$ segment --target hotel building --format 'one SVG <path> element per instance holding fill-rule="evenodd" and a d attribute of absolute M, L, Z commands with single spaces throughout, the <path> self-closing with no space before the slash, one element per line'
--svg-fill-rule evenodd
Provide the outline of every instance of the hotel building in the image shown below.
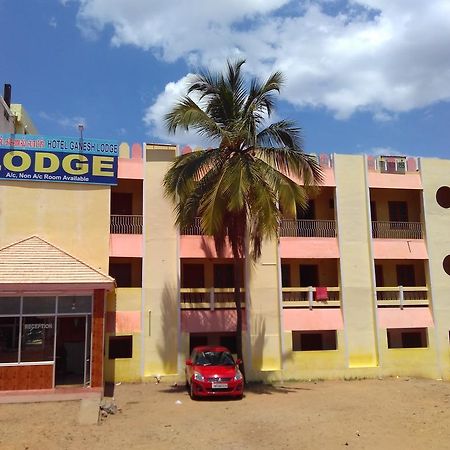
<path fill-rule="evenodd" d="M 233 272 L 230 248 L 217 255 L 212 238 L 202 235 L 198 222 L 181 231 L 174 226 L 173 207 L 163 195 L 162 178 L 180 149 L 173 145 L 121 143 L 117 152 L 117 185 L 5 179 L 0 179 L 0 390 L 38 389 L 78 385 L 100 390 L 104 381 L 145 381 L 157 376 L 183 381 L 185 361 L 194 345 L 223 344 L 233 349 L 236 314 L 233 301 Z M 317 156 L 324 173 L 324 183 L 307 210 L 296 219 L 282 221 L 279 241 L 265 242 L 260 260 L 244 264 L 242 294 L 244 321 L 243 346 L 247 377 L 251 380 L 324 379 L 395 376 L 415 376 L 450 379 L 450 160 L 406 157 L 378 157 L 334 154 Z M 2 122 L 2 133 L 19 132 Z M 2 155 L 12 148 L 1 148 Z M 29 120 L 21 108 L 23 120 Z"/>

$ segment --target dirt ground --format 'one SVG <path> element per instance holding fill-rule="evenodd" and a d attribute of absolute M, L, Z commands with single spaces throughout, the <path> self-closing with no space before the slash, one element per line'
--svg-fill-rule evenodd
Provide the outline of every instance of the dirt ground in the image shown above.
<path fill-rule="evenodd" d="M 173 387 L 165 383 L 120 385 L 115 388 L 114 399 L 121 412 L 109 416 L 96 425 L 78 425 L 77 420 L 80 404 L 76 401 L 45 403 L 0 405 L 0 449 L 37 449 L 41 450 L 66 449 L 277 449 L 450 449 L 450 383 L 430 380 L 398 378 L 399 379 L 289 383 L 276 387 L 257 385 L 249 387 L 243 400 L 211 400 L 191 401 L 183 387 Z"/>

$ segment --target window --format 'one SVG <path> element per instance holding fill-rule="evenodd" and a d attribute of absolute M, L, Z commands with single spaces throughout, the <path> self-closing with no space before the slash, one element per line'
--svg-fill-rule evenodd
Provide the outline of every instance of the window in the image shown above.
<path fill-rule="evenodd" d="M 132 335 L 126 335 L 124 336 L 110 336 L 109 341 L 109 359 L 126 358 L 132 358 Z"/>
<path fill-rule="evenodd" d="M 181 269 L 181 288 L 201 288 L 205 287 L 204 274 L 204 264 L 191 264 L 183 263 Z"/>
<path fill-rule="evenodd" d="M 299 265 L 300 283 L 300 287 L 307 287 L 311 286 L 315 287 L 319 285 L 318 266 L 316 265 Z"/>
<path fill-rule="evenodd" d="M 133 197 L 132 193 L 111 192 L 111 215 L 132 215 L 132 209 Z"/>
<path fill-rule="evenodd" d="M 442 186 L 437 190 L 436 195 L 436 200 L 439 205 L 443 208 L 450 208 L 450 187 L 446 186 Z"/>
<path fill-rule="evenodd" d="M 234 268 L 233 264 L 214 264 L 214 287 L 219 288 L 234 288 Z"/>
<path fill-rule="evenodd" d="M 18 363 L 18 348 L 20 325 L 20 317 L 0 317 L 0 363 Z"/>
<path fill-rule="evenodd" d="M 398 286 L 416 286 L 414 265 L 396 265 L 397 279 Z"/>
<path fill-rule="evenodd" d="M 61 296 L 58 300 L 58 313 L 91 313 L 92 309 L 92 296 Z"/>
<path fill-rule="evenodd" d="M 337 335 L 336 330 L 326 330 L 322 331 L 292 331 L 292 351 L 306 351 L 329 350 L 337 350 Z"/>
<path fill-rule="evenodd" d="M 389 222 L 408 222 L 408 207 L 407 202 L 401 201 L 388 201 L 389 217 Z"/>
<path fill-rule="evenodd" d="M 297 207 L 297 219 L 300 220 L 314 220 L 315 218 L 315 201 L 313 200 L 309 200 L 306 209 L 302 209 L 298 204 Z"/>
<path fill-rule="evenodd" d="M 387 329 L 387 334 L 388 348 L 424 348 L 428 347 L 427 336 L 427 328 L 413 328 L 409 329 Z"/>
<path fill-rule="evenodd" d="M 283 287 L 291 287 L 290 264 L 281 264 L 282 286 Z"/>
<path fill-rule="evenodd" d="M 20 361 L 23 362 L 28 362 L 51 361 L 54 359 L 54 341 L 55 319 L 54 317 L 24 317 L 22 321 L 22 339 Z"/>
<path fill-rule="evenodd" d="M 110 262 L 109 275 L 116 280 L 117 287 L 132 287 L 132 268 L 131 263 L 114 263 Z"/>
<path fill-rule="evenodd" d="M 23 301 L 22 314 L 54 314 L 56 307 L 56 297 L 24 297 Z"/>
<path fill-rule="evenodd" d="M 15 364 L 55 361 L 55 335 L 57 314 L 72 315 L 90 315 L 92 308 L 92 296 L 50 296 L 0 297 L 0 364 Z M 56 310 L 58 304 L 58 312 Z"/>

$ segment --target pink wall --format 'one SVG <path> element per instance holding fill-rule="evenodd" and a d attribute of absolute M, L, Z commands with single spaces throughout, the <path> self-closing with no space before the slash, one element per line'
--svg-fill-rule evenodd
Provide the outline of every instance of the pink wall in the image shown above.
<path fill-rule="evenodd" d="M 388 188 L 395 189 L 393 188 L 404 189 L 422 189 L 422 185 L 421 178 L 419 173 L 395 174 L 382 173 L 376 172 L 369 172 L 369 187 L 376 188 Z"/>
<path fill-rule="evenodd" d="M 118 178 L 133 179 L 143 179 L 144 167 L 142 159 L 133 159 L 119 158 L 118 165 Z"/>
<path fill-rule="evenodd" d="M 424 240 L 391 239 L 390 239 L 373 239 L 374 259 L 420 259 L 424 260 L 428 259 L 427 249 Z"/>
<path fill-rule="evenodd" d="M 339 258 L 339 250 L 337 238 L 315 238 L 293 237 L 282 237 L 280 240 L 280 258 Z"/>
<path fill-rule="evenodd" d="M 139 311 L 118 311 L 114 312 L 106 312 L 106 333 L 136 333 L 141 331 L 141 316 Z"/>
<path fill-rule="evenodd" d="M 231 248 L 228 245 L 224 250 L 223 254 L 218 256 L 215 247 L 213 238 L 208 236 L 186 235 L 180 235 L 180 258 L 215 258 L 219 257 L 224 258 L 232 258 Z"/>
<path fill-rule="evenodd" d="M 307 331 L 320 330 L 340 330 L 344 328 L 341 310 L 337 308 L 329 309 L 319 308 L 311 310 L 307 309 L 295 309 L 288 308 L 283 309 L 284 325 L 284 331 L 301 330 Z"/>
<path fill-rule="evenodd" d="M 336 185 L 334 173 L 334 170 L 331 168 L 326 167 L 322 167 L 324 179 L 322 186 L 328 186 L 335 187 Z"/>
<path fill-rule="evenodd" d="M 232 332 L 236 331 L 236 322 L 237 316 L 235 310 L 217 310 L 213 311 L 207 310 L 183 310 L 181 313 L 181 328 L 183 332 L 194 333 L 228 332 Z M 242 313 L 243 319 L 243 329 L 246 330 L 245 313 Z"/>
<path fill-rule="evenodd" d="M 142 235 L 138 234 L 110 234 L 110 250 L 109 257 L 143 257 L 143 239 Z"/>
<path fill-rule="evenodd" d="M 399 308 L 378 308 L 378 312 L 379 328 L 409 328 L 432 327 L 434 326 L 432 316 L 428 307 L 418 307 L 416 308 L 404 308 L 403 310 Z"/>

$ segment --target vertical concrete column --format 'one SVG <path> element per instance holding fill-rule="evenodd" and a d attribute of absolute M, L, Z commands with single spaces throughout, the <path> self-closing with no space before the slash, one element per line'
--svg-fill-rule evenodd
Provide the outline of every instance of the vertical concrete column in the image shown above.
<path fill-rule="evenodd" d="M 92 332 L 91 369 L 91 387 L 103 387 L 104 353 L 104 335 L 105 313 L 105 290 L 95 290 L 93 298 Z"/>
<path fill-rule="evenodd" d="M 179 316 L 178 295 L 178 237 L 174 222 L 173 205 L 163 196 L 163 178 L 176 154 L 176 147 L 165 145 L 147 145 L 145 151 L 146 155 L 144 174 L 144 231 L 142 303 L 141 374 L 143 378 L 158 375 L 177 374 Z"/>
<path fill-rule="evenodd" d="M 449 341 L 450 319 L 450 275 L 445 272 L 443 265 L 444 258 L 450 254 L 450 208 L 439 205 L 436 196 L 438 189 L 442 187 L 450 187 L 450 161 L 437 159 L 420 159 L 420 167 L 423 189 L 423 198 L 426 240 L 429 259 L 429 299 L 431 296 L 431 306 L 436 330 L 428 329 L 428 334 L 435 332 L 435 338 L 439 369 L 442 378 L 450 380 L 450 350 Z"/>
<path fill-rule="evenodd" d="M 348 363 L 349 368 L 368 367 L 376 367 L 378 363 L 375 317 L 376 313 L 373 298 L 372 256 L 370 251 L 371 227 L 369 219 L 369 206 L 368 202 L 365 161 L 363 156 L 345 155 L 335 155 L 335 169 L 338 234 L 340 253 L 341 289 Z"/>
<path fill-rule="evenodd" d="M 281 346 L 282 331 L 280 327 L 279 289 L 278 284 L 278 244 L 274 241 L 263 242 L 261 258 L 255 263 L 247 260 L 247 268 L 249 275 L 247 290 L 250 289 L 249 302 L 249 328 L 252 358 L 252 367 L 251 376 L 258 378 L 264 378 L 264 372 L 280 370 L 282 361 Z"/>

